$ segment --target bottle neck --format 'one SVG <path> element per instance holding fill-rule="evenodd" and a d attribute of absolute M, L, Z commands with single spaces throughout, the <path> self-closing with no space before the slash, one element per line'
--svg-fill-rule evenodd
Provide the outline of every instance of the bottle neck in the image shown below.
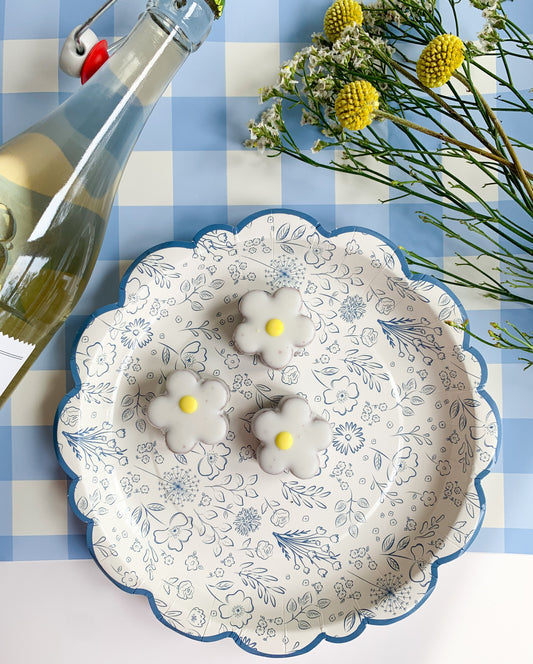
<path fill-rule="evenodd" d="M 213 0 L 149 0 L 147 4 L 147 11 L 158 24 L 169 34 L 174 34 L 176 39 L 191 52 L 197 50 L 207 37 L 210 31 L 215 16 L 213 6 Z"/>
<path fill-rule="evenodd" d="M 41 194 L 54 197 L 46 216 L 53 215 L 63 199 L 94 210 L 106 211 L 111 207 L 124 167 L 152 109 L 190 53 L 208 35 L 213 19 L 213 13 L 204 0 L 188 0 L 186 6 L 195 17 L 194 21 L 186 12 L 172 24 L 167 13 L 167 24 L 162 25 L 163 5 L 173 6 L 172 0 L 159 0 L 157 10 L 149 8 L 112 56 L 90 80 L 55 111 L 4 147 L 4 151 L 17 152 L 21 140 L 29 145 L 32 155 L 32 172 L 20 175 L 26 187 Z M 52 153 L 57 155 L 56 163 L 64 163 L 61 169 L 40 168 L 39 164 L 48 165 Z M 50 173 L 43 179 L 43 169 Z"/>
<path fill-rule="evenodd" d="M 213 20 L 213 13 L 204 0 L 188 0 L 181 9 L 177 7 L 179 0 L 152 0 L 132 31 L 122 42 L 120 46 L 107 62 L 85 86 L 81 93 L 84 98 L 105 101 L 101 99 L 103 88 L 105 92 L 104 97 L 109 98 L 112 90 L 114 99 L 119 101 L 106 124 L 110 124 L 129 103 L 139 104 L 144 110 L 143 115 L 145 120 L 178 71 L 191 53 L 201 45 L 209 33 Z"/>

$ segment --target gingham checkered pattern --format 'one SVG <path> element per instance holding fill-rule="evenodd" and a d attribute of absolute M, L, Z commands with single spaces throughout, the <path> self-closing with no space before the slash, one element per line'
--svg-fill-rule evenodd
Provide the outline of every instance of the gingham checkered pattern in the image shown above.
<path fill-rule="evenodd" d="M 269 207 L 288 207 L 310 214 L 326 228 L 355 225 L 371 228 L 422 254 L 448 265 L 457 247 L 434 228 L 422 225 L 414 212 L 421 209 L 439 215 L 439 206 L 408 201 L 380 204 L 390 193 L 382 186 L 309 167 L 289 159 L 270 159 L 242 148 L 248 119 L 258 114 L 257 89 L 274 79 L 279 62 L 289 58 L 321 25 L 322 16 L 331 0 L 229 0 L 223 18 L 216 23 L 208 41 L 190 58 L 156 108 L 141 137 L 127 167 L 109 223 L 105 241 L 91 281 L 75 311 L 44 352 L 6 406 L 0 412 L 0 560 L 57 560 L 89 557 L 85 543 L 84 526 L 73 516 L 67 503 L 67 480 L 54 457 L 52 425 L 56 407 L 72 383 L 68 367 L 74 335 L 88 314 L 117 299 L 119 280 L 130 261 L 153 245 L 171 240 L 190 240 L 200 228 L 215 223 L 237 223 L 253 212 Z M 23 130 L 69 96 L 80 84 L 58 71 L 58 55 L 64 38 L 98 8 L 99 0 L 0 0 L 0 30 L 2 66 L 0 70 L 0 125 L 3 142 Z M 489 367 L 488 391 L 497 402 L 503 421 L 503 448 L 493 473 L 483 481 L 487 502 L 486 522 L 472 549 L 486 552 L 533 553 L 533 451 L 532 438 L 533 369 L 526 374 L 514 354 L 481 348 Z M 484 331 L 490 321 L 512 318 L 532 330 L 533 316 L 525 309 L 498 305 L 468 292 L 459 293 L 475 330 Z M 145 0 L 122 0 L 95 25 L 95 32 L 111 41 L 129 31 L 143 7 Z M 533 33 L 533 14 L 527 0 L 517 0 L 506 8 L 527 32 Z M 515 73 L 515 82 L 526 91 L 531 87 L 531 62 L 525 62 Z M 522 140 L 533 143 L 532 119 L 517 117 L 515 128 Z M 474 11 L 465 1 L 463 21 L 468 37 L 475 36 Z M 478 83 L 490 100 L 500 92 L 488 78 Z M 486 66 L 497 66 L 489 57 Z"/>

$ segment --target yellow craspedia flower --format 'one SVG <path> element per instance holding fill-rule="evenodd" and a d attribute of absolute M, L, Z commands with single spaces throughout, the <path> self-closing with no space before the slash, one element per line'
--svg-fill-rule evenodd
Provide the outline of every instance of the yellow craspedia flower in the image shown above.
<path fill-rule="evenodd" d="M 379 94 L 372 84 L 367 81 L 354 81 L 345 85 L 335 100 L 335 110 L 337 118 L 342 126 L 350 130 L 356 131 L 364 128 L 370 124 L 374 118 L 375 114 L 379 109 Z"/>
<path fill-rule="evenodd" d="M 430 88 L 440 87 L 449 81 L 453 73 L 462 63 L 464 59 L 464 45 L 460 38 L 452 34 L 437 35 L 424 49 L 418 60 L 416 68 L 418 78 L 422 84 Z"/>
<path fill-rule="evenodd" d="M 363 20 L 363 14 L 360 4 L 355 0 L 337 0 L 329 8 L 326 12 L 324 19 L 324 32 L 326 36 L 331 42 L 335 42 L 340 36 L 345 28 L 354 24 L 361 25 Z"/>

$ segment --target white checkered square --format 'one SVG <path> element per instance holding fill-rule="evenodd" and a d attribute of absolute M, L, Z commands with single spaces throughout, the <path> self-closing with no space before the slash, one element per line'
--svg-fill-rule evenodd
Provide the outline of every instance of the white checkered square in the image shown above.
<path fill-rule="evenodd" d="M 279 207 L 282 202 L 281 159 L 272 159 L 255 151 L 227 151 L 227 183 L 228 205 L 272 206 Z"/>
<path fill-rule="evenodd" d="M 58 61 L 59 43 L 57 39 L 42 39 L 40 40 L 5 40 L 3 47 L 3 93 L 58 92 Z"/>
<path fill-rule="evenodd" d="M 366 204 L 376 205 L 389 198 L 389 186 L 361 176 L 348 173 L 335 172 L 335 201 L 337 205 Z M 369 156 L 358 159 L 361 164 L 380 171 L 384 176 L 388 175 L 389 167 L 377 161 L 373 157 Z M 336 153 L 335 157 L 337 161 L 340 160 L 340 153 Z"/>
<path fill-rule="evenodd" d="M 226 96 L 231 97 L 256 97 L 260 89 L 276 81 L 279 68 L 279 43 L 227 43 L 226 48 Z"/>
<path fill-rule="evenodd" d="M 68 535 L 68 525 L 67 480 L 29 480 L 27 481 L 14 481 L 12 487 L 13 536 L 45 536 Z"/>
<path fill-rule="evenodd" d="M 11 400 L 11 423 L 13 427 L 20 426 L 53 426 L 55 412 L 66 391 L 66 372 L 61 370 L 37 370 L 33 369 L 28 372 L 12 395 Z"/>
<path fill-rule="evenodd" d="M 172 151 L 134 151 L 131 155 L 123 176 L 118 193 L 118 201 L 120 205 L 135 206 L 173 206 L 173 164 Z"/>

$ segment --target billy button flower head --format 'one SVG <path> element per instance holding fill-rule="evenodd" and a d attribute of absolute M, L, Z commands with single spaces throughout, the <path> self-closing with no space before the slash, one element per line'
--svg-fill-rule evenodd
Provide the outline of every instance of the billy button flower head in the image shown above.
<path fill-rule="evenodd" d="M 349 130 L 356 131 L 360 130 L 371 124 L 376 114 L 379 110 L 379 94 L 372 84 L 367 81 L 361 80 L 350 82 L 344 86 L 335 101 L 335 112 L 338 120 L 341 125 Z"/>
<path fill-rule="evenodd" d="M 361 25 L 363 20 L 363 13 L 360 4 L 355 0 L 336 0 L 325 13 L 324 22 L 324 32 L 326 36 L 331 42 L 335 42 L 341 35 L 345 28 L 354 25 Z"/>
<path fill-rule="evenodd" d="M 425 47 L 420 56 L 416 66 L 416 70 L 418 78 L 422 84 L 429 88 L 436 88 L 445 84 L 449 81 L 453 74 L 460 66 L 464 59 L 464 45 L 460 38 L 452 34 L 444 34 L 436 37 Z"/>

